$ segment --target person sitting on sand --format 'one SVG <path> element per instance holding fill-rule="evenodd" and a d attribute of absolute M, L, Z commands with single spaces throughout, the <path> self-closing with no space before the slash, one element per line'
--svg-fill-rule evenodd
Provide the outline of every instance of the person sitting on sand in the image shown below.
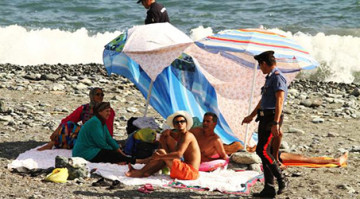
<path fill-rule="evenodd" d="M 136 163 L 135 159 L 128 156 L 123 152 L 118 144 L 111 136 L 107 127 L 106 122 L 109 118 L 111 114 L 111 110 L 110 103 L 106 102 L 101 102 L 94 107 L 94 116 L 83 125 L 79 132 L 78 137 L 72 152 L 72 157 L 81 157 L 91 162 L 98 162 L 121 163 Z"/>
<path fill-rule="evenodd" d="M 217 124 L 218 119 L 217 115 L 211 112 L 205 112 L 203 119 L 202 126 L 191 128 L 189 131 L 193 133 L 199 145 L 201 153 L 201 162 L 206 162 L 218 159 L 222 159 L 226 160 L 229 158 L 225 152 L 221 139 L 215 134 L 214 130 Z M 161 135 L 160 140 L 160 145 L 165 142 L 162 140 L 167 140 L 165 143 L 171 143 L 169 146 L 167 145 L 164 146 L 165 148 L 177 145 L 176 140 L 172 139 L 168 139 L 168 137 L 177 137 L 178 135 L 177 133 L 169 129 L 164 131 Z"/>
<path fill-rule="evenodd" d="M 198 142 L 201 152 L 201 162 L 206 162 L 211 161 L 217 159 L 223 159 L 227 161 L 228 157 L 224 150 L 222 141 L 221 140 L 218 135 L 215 134 L 214 130 L 217 124 L 218 119 L 217 115 L 211 112 L 208 112 L 204 114 L 202 125 L 201 127 L 197 127 L 190 129 L 190 132 L 192 132 L 196 138 Z"/>
<path fill-rule="evenodd" d="M 299 154 L 283 152 L 280 151 L 278 157 L 279 161 L 284 164 L 289 163 L 300 163 L 321 164 L 335 164 L 339 166 L 340 166 L 347 162 L 348 156 L 348 152 L 346 152 L 338 158 L 313 157 L 310 157 Z M 243 145 L 239 142 L 234 142 L 229 145 L 224 144 L 224 148 L 227 154 L 230 155 L 233 153 L 243 149 Z M 256 148 L 256 144 L 252 147 L 247 147 L 247 151 L 250 152 L 255 152 Z M 281 168 L 284 169 L 287 167 L 281 164 Z"/>
<path fill-rule="evenodd" d="M 57 148 L 65 148 L 69 149 L 73 148 L 74 143 L 78 132 L 79 132 L 80 126 L 76 124 L 80 121 L 84 124 L 93 116 L 93 107 L 97 104 L 102 102 L 104 97 L 104 93 L 102 88 L 95 87 L 90 90 L 89 95 L 90 99 L 90 103 L 86 104 L 80 106 L 68 116 L 61 120 L 61 122 L 57 129 L 54 131 L 50 137 L 51 141 L 44 146 L 38 149 L 40 151 L 50 149 L 52 149 L 54 145 Z M 114 110 L 110 108 L 110 115 L 108 120 L 106 120 L 106 124 L 111 136 L 113 136 L 113 126 L 115 114 Z"/>
<path fill-rule="evenodd" d="M 145 177 L 149 176 L 158 171 L 166 165 L 170 170 L 170 177 L 174 179 L 187 180 L 196 180 L 199 176 L 199 169 L 201 157 L 200 150 L 199 146 L 195 137 L 189 130 L 193 123 L 192 117 L 185 111 L 178 111 L 171 115 L 167 119 L 167 124 L 171 127 L 176 129 L 178 136 L 174 138 L 167 137 L 167 139 L 177 139 L 177 144 L 173 151 L 170 150 L 174 147 L 167 147 L 157 150 L 153 155 L 148 163 L 142 169 L 138 170 L 134 169 L 129 163 L 129 171 L 125 173 L 126 176 L 131 177 Z M 162 143 L 162 147 L 163 146 L 171 144 Z"/>

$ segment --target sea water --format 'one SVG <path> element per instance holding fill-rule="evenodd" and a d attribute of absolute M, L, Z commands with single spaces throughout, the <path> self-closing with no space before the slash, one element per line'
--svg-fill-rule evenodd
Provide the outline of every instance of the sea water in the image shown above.
<path fill-rule="evenodd" d="M 294 39 L 307 50 L 322 65 L 313 71 L 310 77 L 319 80 L 346 82 L 360 81 L 360 0 L 305 0 L 301 1 L 295 0 L 228 0 L 224 1 L 212 0 L 157 0 L 166 6 L 172 24 L 189 35 L 195 40 L 225 29 L 256 28 L 260 27 L 284 34 Z M 55 64 L 102 63 L 102 51 L 107 43 L 127 29 L 144 23 L 146 11 L 141 4 L 136 4 L 136 0 L 0 0 L 0 63 L 8 63 L 22 65 Z"/>

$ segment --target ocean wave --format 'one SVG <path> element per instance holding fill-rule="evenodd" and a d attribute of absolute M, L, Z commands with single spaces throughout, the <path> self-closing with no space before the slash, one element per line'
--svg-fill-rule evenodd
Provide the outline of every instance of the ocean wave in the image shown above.
<path fill-rule="evenodd" d="M 15 25 L 0 27 L 0 63 L 8 63 L 22 65 L 55 64 L 59 63 L 64 64 L 95 63 L 102 64 L 102 53 L 105 45 L 121 33 L 123 31 L 107 32 L 94 34 L 90 34 L 88 30 L 84 28 L 79 29 L 73 32 L 47 28 L 32 30 L 28 30 L 21 26 Z M 349 83 L 355 81 L 359 81 L 357 75 L 360 76 L 360 37 L 351 36 L 329 35 L 320 32 L 314 35 L 298 32 L 294 33 L 290 32 L 286 32 L 279 29 L 269 29 L 272 31 L 287 35 L 292 38 L 309 51 L 312 56 L 321 64 L 318 68 L 310 71 L 304 71 L 304 77 L 322 80 Z M 191 30 L 191 37 L 196 40 L 202 37 L 213 33 L 211 27 L 205 28 L 199 27 Z"/>
<path fill-rule="evenodd" d="M 46 28 L 33 30 L 27 30 L 23 27 L 15 25 L 4 27 L 0 27 L 0 43 L 2 44 L 0 47 L 0 63 L 8 63 L 22 65 L 55 64 L 59 63 L 66 64 L 91 63 L 102 63 L 102 53 L 105 45 L 121 33 L 120 31 L 99 33 L 92 35 L 90 35 L 88 30 L 84 28 L 79 29 L 73 32 L 58 30 L 60 29 L 50 29 Z"/>

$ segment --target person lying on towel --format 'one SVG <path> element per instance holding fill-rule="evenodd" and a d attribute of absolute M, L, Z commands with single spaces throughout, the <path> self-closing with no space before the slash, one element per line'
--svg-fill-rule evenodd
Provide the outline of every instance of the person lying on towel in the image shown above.
<path fill-rule="evenodd" d="M 342 166 L 347 163 L 348 156 L 348 152 L 346 152 L 338 158 L 318 157 L 309 157 L 304 155 L 292 153 L 283 152 L 279 152 L 278 158 L 279 158 L 280 163 L 282 163 L 281 168 L 283 169 L 287 167 L 284 165 L 297 165 L 298 163 L 305 164 L 319 164 L 324 165 L 329 164 L 333 164 L 341 167 Z M 227 154 L 229 155 L 233 153 L 243 149 L 243 145 L 239 142 L 234 142 L 229 145 L 224 144 L 224 148 Z M 247 151 L 250 152 L 254 152 L 256 149 L 256 145 L 252 147 L 247 146 Z"/>
<path fill-rule="evenodd" d="M 160 141 L 161 145 L 166 147 L 159 149 L 151 156 L 151 160 L 140 170 L 134 169 L 129 163 L 129 171 L 125 173 L 126 176 L 131 177 L 146 177 L 151 175 L 166 166 L 170 169 L 170 177 L 174 179 L 185 180 L 196 180 L 199 176 L 199 169 L 201 157 L 200 150 L 198 143 L 195 137 L 189 130 L 192 126 L 193 122 L 192 117 L 185 111 L 178 111 L 171 115 L 167 119 L 167 124 L 171 127 L 176 129 L 178 136 L 174 137 L 168 136 L 166 140 L 162 140 Z M 170 146 L 176 139 L 177 145 L 175 146 Z M 171 140 L 171 142 L 165 142 L 167 140 Z"/>

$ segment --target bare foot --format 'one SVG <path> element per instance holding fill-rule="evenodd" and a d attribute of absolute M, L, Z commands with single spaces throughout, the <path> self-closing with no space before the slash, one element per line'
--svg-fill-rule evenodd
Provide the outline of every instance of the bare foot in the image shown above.
<path fill-rule="evenodd" d="M 340 166 L 347 162 L 348 156 L 349 151 L 348 153 L 348 151 L 346 152 L 341 156 L 338 158 L 338 161 L 340 162 L 338 162 Z"/>
<path fill-rule="evenodd" d="M 140 170 L 137 170 L 132 167 L 131 164 L 128 164 L 129 171 L 124 174 L 128 177 L 143 177 L 143 176 Z"/>
<path fill-rule="evenodd" d="M 54 144 L 51 142 L 50 142 L 45 145 L 37 149 L 39 151 L 47 150 L 51 150 Z"/>
<path fill-rule="evenodd" d="M 128 177 L 131 177 L 131 174 L 134 169 L 129 162 L 128 167 L 129 171 L 128 171 L 124 174 Z"/>

